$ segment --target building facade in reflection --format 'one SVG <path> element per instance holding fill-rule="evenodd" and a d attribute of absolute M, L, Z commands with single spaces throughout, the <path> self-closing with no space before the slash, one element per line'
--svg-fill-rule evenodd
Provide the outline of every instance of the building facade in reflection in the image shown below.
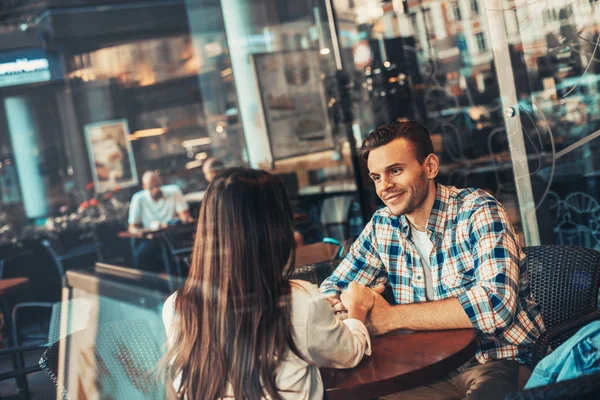
<path fill-rule="evenodd" d="M 216 156 L 228 166 L 245 165 L 266 169 L 282 177 L 302 222 L 298 226 L 309 243 L 330 235 L 342 241 L 358 234 L 366 222 L 362 216 L 380 207 L 367 180 L 357 185 L 348 138 L 351 133 L 358 144 L 375 126 L 398 119 L 417 119 L 429 127 L 442 162 L 440 182 L 463 187 L 478 187 L 493 193 L 505 206 L 524 244 L 555 243 L 600 247 L 600 214 L 596 141 L 599 117 L 598 51 L 600 16 L 597 2 L 584 0 L 526 2 L 497 0 L 498 10 L 481 0 L 333 0 L 336 24 L 331 27 L 326 1 L 221 1 L 217 0 L 92 2 L 57 0 L 49 2 L 31 1 L 5 6 L 0 23 L 0 231 L 8 241 L 78 230 L 85 232 L 110 224 L 116 233 L 125 221 L 130 195 L 140 188 L 139 176 L 145 171 L 158 170 L 166 183 L 178 184 L 196 208 L 207 183 L 201 171 L 204 160 Z M 351 110 L 345 109 L 336 70 L 338 53 L 350 82 Z M 507 97 L 507 85 L 499 85 L 499 73 L 511 69 L 516 98 Z M 356 187 L 365 187 L 368 211 L 362 213 Z M 523 138 L 525 153 L 515 156 L 513 134 Z M 519 118 L 519 131 L 506 133 L 508 119 Z M 524 204 L 519 195 L 525 188 L 532 193 L 533 204 Z M 504 39 L 499 42 L 491 28 L 503 24 Z M 344 119 L 350 110 L 353 118 L 349 129 Z M 529 168 L 525 178 L 519 174 L 519 165 Z"/>

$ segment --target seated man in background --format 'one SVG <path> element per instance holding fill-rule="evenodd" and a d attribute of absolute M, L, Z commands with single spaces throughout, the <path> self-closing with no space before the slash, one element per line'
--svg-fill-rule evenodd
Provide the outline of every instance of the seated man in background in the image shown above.
<path fill-rule="evenodd" d="M 202 169 L 203 173 L 206 180 L 209 184 L 225 167 L 223 161 L 215 157 L 208 158 L 203 164 Z"/>
<path fill-rule="evenodd" d="M 147 171 L 142 178 L 143 190 L 135 193 L 131 200 L 128 220 L 130 233 L 141 235 L 144 230 L 157 229 L 167 224 L 171 221 L 178 219 L 183 222 L 192 222 L 188 206 L 178 186 L 174 185 L 162 185 L 162 179 L 154 171 Z M 132 239 L 132 248 L 134 268 L 147 270 L 160 271 L 162 267 L 159 262 L 160 243 L 156 240 Z"/>
<path fill-rule="evenodd" d="M 212 181 L 225 167 L 224 163 L 220 159 L 213 157 L 206 159 L 202 165 L 202 171 L 206 181 L 209 185 Z M 206 190 L 201 191 L 188 193 L 185 195 L 185 199 L 191 203 L 194 210 L 194 215 L 197 215 L 197 212 L 199 212 L 199 203 L 203 200 Z"/>
<path fill-rule="evenodd" d="M 378 195 L 386 206 L 376 212 L 344 259 L 333 273 L 321 286 L 321 291 L 330 297 L 330 302 L 337 310 L 344 307 L 338 296 L 352 281 L 359 283 L 358 289 L 371 292 L 375 302 L 368 320 L 370 333 L 381 334 L 397 329 L 432 330 L 475 328 L 477 333 L 477 348 L 474 358 L 437 382 L 381 399 L 462 399 L 504 399 L 506 394 L 518 390 L 518 364 L 530 362 L 532 345 L 543 329 L 543 323 L 539 307 L 531 296 L 524 256 L 516 235 L 501 204 L 488 193 L 475 189 L 460 189 L 435 183 L 439 168 L 439 159 L 434 153 L 429 131 L 421 124 L 411 121 L 378 127 L 363 142 L 361 153 L 367 164 Z M 371 287 L 390 283 L 396 305 L 391 305 Z"/>

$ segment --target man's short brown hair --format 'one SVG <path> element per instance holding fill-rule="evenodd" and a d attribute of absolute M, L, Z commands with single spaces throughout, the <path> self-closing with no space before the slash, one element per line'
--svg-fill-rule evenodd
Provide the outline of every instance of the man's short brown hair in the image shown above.
<path fill-rule="evenodd" d="M 369 154 L 372 150 L 383 146 L 396 139 L 403 138 L 412 143 L 417 161 L 422 165 L 428 155 L 434 153 L 434 150 L 429 131 L 425 126 L 418 122 L 414 121 L 406 121 L 404 122 L 396 122 L 386 125 L 382 125 L 373 130 L 365 139 L 361 147 L 360 154 L 365 161 L 368 160 Z"/>

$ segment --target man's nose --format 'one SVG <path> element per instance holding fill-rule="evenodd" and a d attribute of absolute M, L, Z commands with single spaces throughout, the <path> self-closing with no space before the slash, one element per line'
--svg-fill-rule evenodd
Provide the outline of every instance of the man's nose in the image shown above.
<path fill-rule="evenodd" d="M 394 187 L 394 183 L 391 179 L 383 178 L 382 179 L 382 185 L 383 191 L 386 191 L 391 188 Z"/>

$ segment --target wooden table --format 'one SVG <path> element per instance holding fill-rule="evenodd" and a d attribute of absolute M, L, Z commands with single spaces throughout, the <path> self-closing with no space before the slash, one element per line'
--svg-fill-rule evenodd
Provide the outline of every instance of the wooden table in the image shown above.
<path fill-rule="evenodd" d="M 17 278 L 7 279 L 0 279 L 0 297 L 5 295 L 16 290 L 20 287 L 26 285 L 28 282 L 28 278 L 22 277 Z"/>
<path fill-rule="evenodd" d="M 118 233 L 118 237 L 122 239 L 129 239 L 133 238 L 140 239 L 153 239 L 158 237 L 163 234 L 175 231 L 179 231 L 190 230 L 196 227 L 197 222 L 192 222 L 190 223 L 184 223 L 164 226 L 157 229 L 148 229 L 150 228 L 138 229 L 137 233 L 132 233 L 128 231 L 123 231 Z"/>
<path fill-rule="evenodd" d="M 355 368 L 347 370 L 321 369 L 327 400 L 336 400 L 369 399 L 406 390 L 434 382 L 465 363 L 474 356 L 476 348 L 475 329 L 462 329 L 443 331 L 395 331 L 379 337 L 372 338 L 372 355 L 366 358 Z"/>

